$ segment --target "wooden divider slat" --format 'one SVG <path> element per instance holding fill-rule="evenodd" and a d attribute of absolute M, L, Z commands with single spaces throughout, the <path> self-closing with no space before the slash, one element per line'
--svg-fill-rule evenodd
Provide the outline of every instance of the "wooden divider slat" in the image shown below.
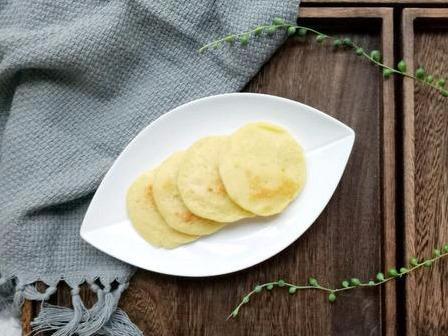
<path fill-rule="evenodd" d="M 405 255 L 408 261 L 412 256 L 430 256 L 434 247 L 440 247 L 448 243 L 448 100 L 436 92 L 405 78 L 403 90 L 404 109 L 403 114 L 404 181 Z M 448 53 L 448 9 L 421 9 L 404 9 L 402 21 L 403 55 L 410 71 L 423 64 L 429 73 L 448 76 L 448 64 L 446 60 Z M 408 278 L 406 282 L 406 327 L 407 335 L 448 335 L 448 265 L 444 261 L 430 270 L 425 270 Z"/>
<path fill-rule="evenodd" d="M 308 4 L 312 5 L 321 4 L 326 4 L 330 6 L 336 4 L 341 4 L 351 6 L 359 4 L 371 5 L 372 4 L 379 4 L 384 6 L 395 5 L 418 5 L 416 4 L 422 5 L 426 5 L 430 4 L 437 5 L 447 5 L 446 0 L 301 0 L 301 4 Z"/>

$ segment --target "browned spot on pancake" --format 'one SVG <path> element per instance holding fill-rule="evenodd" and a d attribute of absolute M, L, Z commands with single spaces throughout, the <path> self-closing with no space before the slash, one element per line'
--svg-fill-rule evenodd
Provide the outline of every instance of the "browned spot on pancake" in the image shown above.
<path fill-rule="evenodd" d="M 281 183 L 273 187 L 266 187 L 259 176 L 252 176 L 250 179 L 250 194 L 251 198 L 256 199 L 262 199 L 271 198 L 275 196 L 291 196 L 295 193 L 297 186 L 291 179 L 285 178 L 282 179 Z"/>
<path fill-rule="evenodd" d="M 181 221 L 187 222 L 191 222 L 199 219 L 199 217 L 198 217 L 192 213 L 188 211 L 184 212 L 175 214 L 177 215 L 183 220 Z"/>
<path fill-rule="evenodd" d="M 153 185 L 149 184 L 145 187 L 145 191 L 144 191 L 146 196 L 148 197 L 152 196 L 152 186 Z"/>
<path fill-rule="evenodd" d="M 208 192 L 213 193 L 220 195 L 225 195 L 226 193 L 225 187 L 224 186 L 221 180 L 216 180 L 214 186 L 209 186 L 207 189 Z"/>
<path fill-rule="evenodd" d="M 216 193 L 221 195 L 226 194 L 226 191 L 224 186 L 221 180 L 218 180 L 215 187 L 215 191 Z"/>

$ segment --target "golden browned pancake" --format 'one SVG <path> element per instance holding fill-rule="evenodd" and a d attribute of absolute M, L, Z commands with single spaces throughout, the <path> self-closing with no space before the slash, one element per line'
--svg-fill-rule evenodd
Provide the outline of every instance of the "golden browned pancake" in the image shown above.
<path fill-rule="evenodd" d="M 187 208 L 182 199 L 178 190 L 177 183 L 177 179 L 179 167 L 183 159 L 185 151 L 175 153 L 165 160 L 156 171 L 154 183 L 154 197 L 158 210 L 169 226 L 178 231 L 191 235 L 208 235 L 222 228 L 224 224 L 215 222 L 195 215 Z"/>
<path fill-rule="evenodd" d="M 219 166 L 220 175 L 226 190 L 230 198 L 241 207 L 255 214 L 262 216 L 267 216 L 279 213 L 296 197 L 301 190 L 306 180 L 306 166 L 302 148 L 292 136 L 284 129 L 278 126 L 262 122 L 248 124 L 239 129 L 229 137 L 225 145 L 221 147 Z"/>
<path fill-rule="evenodd" d="M 133 225 L 137 232 L 147 241 L 153 245 L 166 248 L 173 248 L 195 240 L 199 237 L 182 233 L 175 230 L 170 227 L 161 216 L 156 207 L 152 192 L 154 172 L 150 171 L 143 174 L 134 181 L 127 193 L 127 211 Z"/>
<path fill-rule="evenodd" d="M 201 139 L 192 145 L 186 153 L 180 166 L 177 182 L 179 191 L 183 201 L 190 211 L 196 215 L 202 217 L 219 222 L 233 222 L 243 218 L 255 216 L 253 214 L 241 208 L 229 198 L 220 177 L 218 168 L 219 162 L 219 151 L 221 146 L 227 138 L 223 136 L 209 136 Z"/>

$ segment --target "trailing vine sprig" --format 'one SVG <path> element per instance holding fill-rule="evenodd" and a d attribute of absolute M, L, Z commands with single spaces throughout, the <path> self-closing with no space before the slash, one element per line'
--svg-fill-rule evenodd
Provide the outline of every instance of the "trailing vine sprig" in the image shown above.
<path fill-rule="evenodd" d="M 358 56 L 363 57 L 380 68 L 385 79 L 389 78 L 395 74 L 410 78 L 417 82 L 428 86 L 436 90 L 444 97 L 448 97 L 448 91 L 445 87 L 446 81 L 444 78 L 431 75 L 426 73 L 425 69 L 421 66 L 416 69 L 414 73 L 410 73 L 407 68 L 407 65 L 403 59 L 394 67 L 389 66 L 381 62 L 381 54 L 378 50 L 366 51 L 360 46 L 355 43 L 349 38 L 340 38 L 328 35 L 308 27 L 287 22 L 281 18 L 275 18 L 272 23 L 258 26 L 248 31 L 236 34 L 232 34 L 219 39 L 205 45 L 199 49 L 199 54 L 211 49 L 216 49 L 220 47 L 224 44 L 233 45 L 238 42 L 243 47 L 247 46 L 251 38 L 261 37 L 263 34 L 271 36 L 278 31 L 283 31 L 290 37 L 295 36 L 304 37 L 309 33 L 316 35 L 315 39 L 317 43 L 322 44 L 328 40 L 332 40 L 335 49 L 344 48 L 354 51 Z"/>
<path fill-rule="evenodd" d="M 432 257 L 425 260 L 420 261 L 415 257 L 411 258 L 407 267 L 402 267 L 398 270 L 395 268 L 390 268 L 386 274 L 380 272 L 376 274 L 375 279 L 372 279 L 366 282 L 363 282 L 357 278 L 353 278 L 341 281 L 341 287 L 337 288 L 330 288 L 321 285 L 316 278 L 310 277 L 307 284 L 299 285 L 289 283 L 281 279 L 279 280 L 258 285 L 254 289 L 244 296 L 240 303 L 237 305 L 228 317 L 228 319 L 237 317 L 240 310 L 245 304 L 249 303 L 252 296 L 261 292 L 264 290 L 270 291 L 274 289 L 275 287 L 287 289 L 289 294 L 293 295 L 300 290 L 315 290 L 327 293 L 329 302 L 331 303 L 335 302 L 339 293 L 359 288 L 374 287 L 382 285 L 387 282 L 404 276 L 423 267 L 431 267 L 433 263 L 444 257 L 448 256 L 448 244 L 445 244 L 442 250 L 434 249 Z"/>

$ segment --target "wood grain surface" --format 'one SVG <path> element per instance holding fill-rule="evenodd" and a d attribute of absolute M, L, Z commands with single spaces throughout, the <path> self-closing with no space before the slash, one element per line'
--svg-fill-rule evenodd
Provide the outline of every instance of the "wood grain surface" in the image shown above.
<path fill-rule="evenodd" d="M 404 170 L 405 182 L 404 188 L 405 212 L 405 238 L 406 246 L 405 255 L 407 259 L 415 255 L 430 255 L 433 248 L 448 243 L 448 111 L 448 101 L 434 91 L 406 80 L 404 86 Z M 443 262 L 432 269 L 409 278 L 406 283 L 407 335 L 448 335 L 448 284 L 445 280 L 448 276 L 448 265 Z M 405 58 L 411 68 L 424 64 L 429 74 L 448 74 L 448 64 L 445 59 L 448 54 L 448 9 L 406 9 L 404 13 L 402 27 L 405 38 L 403 48 Z"/>
<path fill-rule="evenodd" d="M 386 5 L 407 5 L 405 6 L 413 5 L 433 5 L 442 6 L 442 7 L 447 5 L 447 0 L 301 0 L 301 5 L 307 5 L 326 4 L 331 6 L 336 4 L 347 5 L 351 6 L 360 4 L 362 5 L 364 4 L 369 5 L 378 4 L 383 6 Z"/>

